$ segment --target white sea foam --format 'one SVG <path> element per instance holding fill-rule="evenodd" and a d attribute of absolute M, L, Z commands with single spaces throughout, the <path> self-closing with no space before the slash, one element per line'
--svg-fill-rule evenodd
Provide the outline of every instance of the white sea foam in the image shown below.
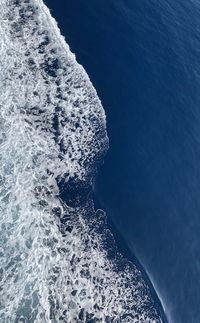
<path fill-rule="evenodd" d="M 100 101 L 84 70 L 76 61 L 64 39 L 60 34 L 55 21 L 41 0 L 1 0 L 0 5 L 0 221 L 0 323 L 35 322 L 41 323 L 58 322 L 162 322 L 149 297 L 149 292 L 138 270 L 133 265 L 123 264 L 122 269 L 117 268 L 116 261 L 108 257 L 105 245 L 109 235 L 105 228 L 103 217 L 94 210 L 91 202 L 74 206 L 62 202 L 59 196 L 60 183 L 84 183 L 88 181 L 90 169 L 107 148 L 105 117 Z"/>

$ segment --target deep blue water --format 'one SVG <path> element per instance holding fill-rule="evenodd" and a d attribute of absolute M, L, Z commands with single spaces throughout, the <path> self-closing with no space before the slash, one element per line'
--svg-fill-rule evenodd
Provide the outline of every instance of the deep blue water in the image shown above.
<path fill-rule="evenodd" d="M 128 247 L 138 258 L 148 273 L 164 305 L 170 322 L 177 323 L 200 323 L 200 317 L 200 2 L 195 0 L 81 0 L 60 0 L 59 3 L 52 0 L 46 0 L 47 5 L 51 8 L 72 50 L 76 53 L 77 59 L 86 69 L 102 101 L 107 117 L 108 134 L 110 139 L 110 148 L 98 178 L 96 192 L 101 203 L 125 240 Z"/>

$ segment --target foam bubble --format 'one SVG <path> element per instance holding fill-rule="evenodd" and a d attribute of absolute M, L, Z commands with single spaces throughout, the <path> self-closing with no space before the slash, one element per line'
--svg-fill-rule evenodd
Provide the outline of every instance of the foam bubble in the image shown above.
<path fill-rule="evenodd" d="M 125 262 L 120 255 L 110 256 L 106 245 L 110 236 L 105 226 L 104 216 L 94 210 L 92 202 L 87 198 L 81 204 L 76 196 L 76 203 L 64 203 L 60 197 L 60 191 L 71 185 L 90 185 L 92 180 L 91 171 L 105 152 L 108 146 L 104 111 L 97 95 L 85 71 L 75 60 L 48 9 L 41 0 L 1 0 L 0 7 L 0 136 L 0 269 L 0 319 L 1 323 L 34 322 L 42 323 L 59 322 L 162 322 L 155 308 L 148 289 L 140 273 L 135 266 Z"/>

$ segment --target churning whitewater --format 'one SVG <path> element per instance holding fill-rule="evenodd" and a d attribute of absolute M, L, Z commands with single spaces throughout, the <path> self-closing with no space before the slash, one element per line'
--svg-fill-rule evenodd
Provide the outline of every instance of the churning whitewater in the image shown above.
<path fill-rule="evenodd" d="M 115 251 L 110 252 L 107 243 L 111 236 L 106 228 L 103 212 L 95 211 L 91 199 L 85 197 L 83 202 L 78 195 L 64 202 L 61 198 L 62 189 L 70 196 L 67 190 L 74 186 L 87 187 L 91 185 L 95 168 L 107 149 L 108 145 L 104 112 L 96 93 L 85 71 L 75 60 L 48 9 L 41 0 L 1 0 L 0 5 L 0 323 L 25 322 L 29 323 L 64 322 L 163 322 L 154 306 L 149 290 L 136 267 L 128 263 Z"/>

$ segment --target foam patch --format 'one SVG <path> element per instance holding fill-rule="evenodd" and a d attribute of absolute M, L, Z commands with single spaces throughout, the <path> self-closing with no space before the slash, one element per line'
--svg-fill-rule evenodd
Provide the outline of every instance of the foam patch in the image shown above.
<path fill-rule="evenodd" d="M 0 317 L 1 323 L 35 322 L 39 323 L 62 322 L 68 323 L 79 322 L 162 322 L 155 308 L 148 289 L 139 271 L 134 265 L 127 263 L 114 248 L 110 251 L 108 247 L 108 241 L 113 238 L 106 228 L 105 215 L 100 211 L 95 212 L 92 202 L 85 193 L 84 204 L 76 193 L 72 199 L 64 202 L 61 198 L 62 190 L 67 195 L 68 187 L 90 187 L 96 166 L 108 147 L 105 117 L 104 111 L 95 90 L 82 66 L 77 63 L 49 11 L 41 0 L 1 0 L 0 7 L 0 190 Z"/>

